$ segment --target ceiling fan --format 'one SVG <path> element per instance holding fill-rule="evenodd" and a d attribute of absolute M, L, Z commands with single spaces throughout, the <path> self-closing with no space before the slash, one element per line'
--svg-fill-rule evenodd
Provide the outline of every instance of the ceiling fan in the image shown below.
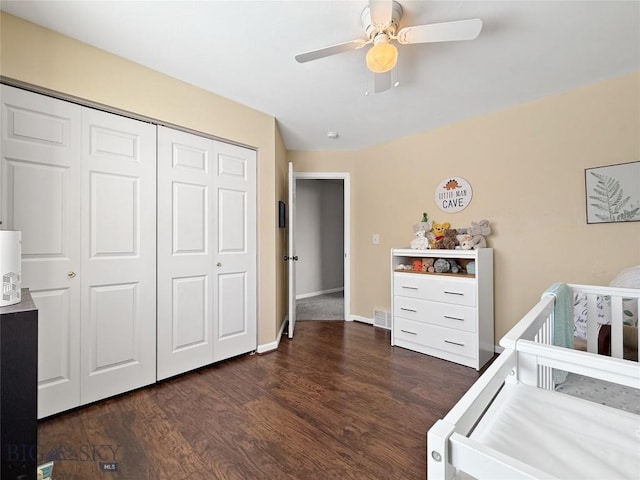
<path fill-rule="evenodd" d="M 364 9 L 361 15 L 361 23 L 366 35 L 367 39 L 358 39 L 314 50 L 296 55 L 295 58 L 299 63 L 303 63 L 348 51 L 362 48 L 368 45 L 373 44 L 366 53 L 366 65 L 374 74 L 374 93 L 379 93 L 390 89 L 392 85 L 392 77 L 391 72 L 396 65 L 398 56 L 398 52 L 391 40 L 396 40 L 400 44 L 411 44 L 450 41 L 471 40 L 477 38 L 482 28 L 482 21 L 478 19 L 472 19 L 405 27 L 398 31 L 399 24 L 403 11 L 402 7 L 396 0 L 369 0 L 369 6 Z"/>

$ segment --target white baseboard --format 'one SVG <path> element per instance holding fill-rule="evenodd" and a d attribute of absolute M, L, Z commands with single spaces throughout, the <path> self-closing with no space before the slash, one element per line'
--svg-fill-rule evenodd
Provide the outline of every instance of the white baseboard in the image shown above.
<path fill-rule="evenodd" d="M 318 296 L 325 294 L 328 294 L 337 292 L 344 291 L 344 287 L 338 287 L 340 288 L 329 289 L 321 291 L 299 294 L 296 295 L 296 300 Z"/>
<path fill-rule="evenodd" d="M 372 318 L 369 318 L 355 315 L 351 315 L 351 320 L 372 325 L 374 323 Z"/>
<path fill-rule="evenodd" d="M 277 336 L 276 341 L 266 344 L 258 345 L 256 352 L 260 354 L 272 351 L 277 350 L 281 338 L 284 333 L 284 330 L 288 323 L 288 314 L 283 321 Z"/>

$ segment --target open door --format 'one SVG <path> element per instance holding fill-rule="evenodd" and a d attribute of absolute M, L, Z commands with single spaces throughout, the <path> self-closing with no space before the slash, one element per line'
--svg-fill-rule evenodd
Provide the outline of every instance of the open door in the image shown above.
<path fill-rule="evenodd" d="M 295 202 L 296 198 L 295 189 L 296 186 L 292 162 L 289 162 L 288 171 L 288 200 L 289 206 L 287 227 L 288 225 L 288 252 L 285 258 L 288 262 L 288 337 L 293 339 L 296 317 L 296 262 L 298 259 L 295 249 L 295 230 L 294 226 L 295 216 Z"/>

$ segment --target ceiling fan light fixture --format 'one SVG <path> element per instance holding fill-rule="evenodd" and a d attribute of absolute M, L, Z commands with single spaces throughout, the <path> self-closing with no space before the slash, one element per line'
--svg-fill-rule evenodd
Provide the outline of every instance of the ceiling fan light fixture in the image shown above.
<path fill-rule="evenodd" d="M 384 73 L 394 68 L 397 62 L 398 56 L 398 52 L 396 47 L 390 43 L 387 36 L 383 35 L 384 39 L 380 41 L 375 40 L 374 46 L 369 49 L 366 55 L 366 62 L 368 69 L 375 73 Z"/>

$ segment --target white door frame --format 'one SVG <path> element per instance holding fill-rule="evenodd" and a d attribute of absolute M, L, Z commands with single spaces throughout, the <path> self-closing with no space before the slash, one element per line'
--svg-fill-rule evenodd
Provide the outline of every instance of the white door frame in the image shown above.
<path fill-rule="evenodd" d="M 343 180 L 343 185 L 344 191 L 343 195 L 344 225 L 343 255 L 344 261 L 344 316 L 346 321 L 352 321 L 350 310 L 350 257 L 351 259 L 350 245 L 350 173 L 344 172 L 294 172 L 294 181 L 300 180 L 330 180 L 334 179 Z"/>

